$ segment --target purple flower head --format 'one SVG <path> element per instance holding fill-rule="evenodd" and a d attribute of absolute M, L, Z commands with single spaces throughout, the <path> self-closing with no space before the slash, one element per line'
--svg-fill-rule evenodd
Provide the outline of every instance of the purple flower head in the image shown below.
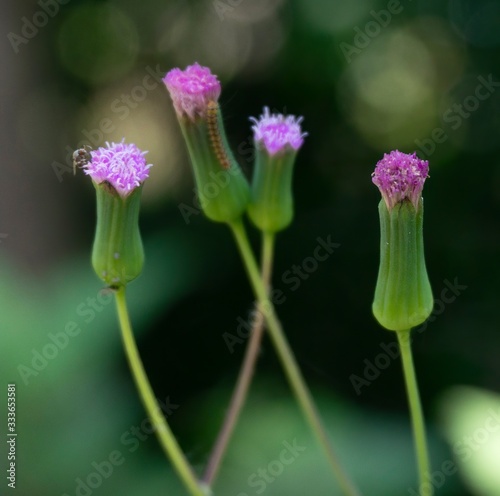
<path fill-rule="evenodd" d="M 372 181 L 379 189 L 389 210 L 397 204 L 405 199 L 409 199 L 417 210 L 425 180 L 428 176 L 428 161 L 417 158 L 416 151 L 412 154 L 407 154 L 395 150 L 385 155 L 377 164 L 375 170 L 372 174 Z"/>
<path fill-rule="evenodd" d="M 205 118 L 208 103 L 211 101 L 217 101 L 221 92 L 221 85 L 216 76 L 212 74 L 209 68 L 201 66 L 197 63 L 189 66 L 183 71 L 177 68 L 175 68 L 168 72 L 163 80 L 171 96 L 178 117 L 188 116 L 192 120 L 199 116 Z"/>
<path fill-rule="evenodd" d="M 260 121 L 252 117 L 249 119 L 256 125 L 252 126 L 255 141 L 263 144 L 269 154 L 273 155 L 286 149 L 291 147 L 295 152 L 303 145 L 304 138 L 308 133 L 302 133 L 300 124 L 303 119 L 302 117 L 297 118 L 293 115 L 285 116 L 281 114 L 270 114 L 269 107 L 264 107 L 264 112 L 260 117 Z"/>
<path fill-rule="evenodd" d="M 122 197 L 126 196 L 142 183 L 149 175 L 149 169 L 153 164 L 146 164 L 146 160 L 144 156 L 147 152 L 142 152 L 133 144 L 126 144 L 123 138 L 120 143 L 112 143 L 106 142 L 106 147 L 101 147 L 90 152 L 92 160 L 84 166 L 86 174 L 91 176 L 94 182 L 99 184 L 106 180 L 111 184 Z"/>

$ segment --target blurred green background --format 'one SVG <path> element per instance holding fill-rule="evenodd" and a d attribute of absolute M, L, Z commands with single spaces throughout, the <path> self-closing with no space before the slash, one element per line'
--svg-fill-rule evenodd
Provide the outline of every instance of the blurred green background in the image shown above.
<path fill-rule="evenodd" d="M 229 349 L 224 338 L 250 316 L 252 296 L 228 229 L 197 215 L 183 217 L 180 206 L 193 206 L 193 178 L 168 93 L 159 79 L 170 69 L 198 62 L 218 74 L 223 86 L 221 101 L 228 137 L 246 174 L 253 172 L 249 116 L 259 116 L 263 107 L 304 116 L 303 129 L 309 133 L 297 162 L 294 183 L 296 210 L 295 223 L 278 237 L 274 283 L 287 297 L 277 310 L 345 465 L 366 496 L 418 494 L 409 419 L 399 360 L 386 354 L 395 337 L 375 323 L 370 308 L 378 266 L 378 194 L 369 177 L 382 154 L 396 148 L 430 160 L 430 177 L 424 191 L 427 266 L 437 301 L 434 315 L 412 344 L 431 441 L 434 484 L 439 495 L 500 495 L 500 337 L 498 320 L 500 227 L 500 1 L 461 0 L 342 1 L 338 0 L 77 1 L 6 2 L 2 10 L 0 233 L 0 403 L 2 494 L 7 494 L 6 414 L 7 382 L 17 384 L 17 495 L 185 495 L 150 432 L 123 355 L 114 308 L 89 264 L 95 217 L 93 187 L 81 172 L 72 177 L 70 153 L 79 146 L 126 139 L 149 151 L 152 178 L 145 184 L 141 222 L 147 259 L 144 275 L 130 286 L 129 299 L 132 319 L 145 365 L 177 437 L 194 465 L 201 471 L 226 408 L 243 353 L 245 338 Z M 270 343 L 265 340 L 251 394 L 214 490 L 220 496 L 339 494 L 328 467 L 297 410 Z M 293 285 L 288 272 L 312 255 L 320 237 L 341 244 L 329 258 Z M 295 442 L 304 449 L 274 477 L 263 478 L 259 469 L 274 470 L 284 443 Z M 102 468 L 110 457 L 120 461 L 109 474 Z M 453 302 L 443 289 L 455 285 Z"/>

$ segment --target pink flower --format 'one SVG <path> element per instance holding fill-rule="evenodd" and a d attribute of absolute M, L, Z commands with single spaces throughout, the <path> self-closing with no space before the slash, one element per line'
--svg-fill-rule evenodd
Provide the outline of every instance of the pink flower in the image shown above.
<path fill-rule="evenodd" d="M 378 187 L 389 210 L 393 208 L 396 204 L 406 199 L 410 199 L 417 211 L 425 180 L 428 176 L 428 161 L 417 158 L 416 151 L 412 154 L 406 154 L 396 150 L 384 155 L 384 156 L 377 164 L 375 170 L 372 174 L 372 181 Z"/>
<path fill-rule="evenodd" d="M 270 114 L 269 107 L 264 107 L 264 112 L 260 117 L 260 121 L 253 117 L 249 119 L 256 125 L 252 126 L 255 142 L 263 144 L 269 154 L 274 155 L 277 153 L 290 148 L 296 151 L 303 145 L 304 138 L 308 133 L 302 133 L 301 128 L 302 117 L 297 118 L 293 115 L 285 116 L 281 114 Z"/>
<path fill-rule="evenodd" d="M 101 147 L 90 152 L 92 160 L 84 166 L 84 170 L 85 174 L 90 175 L 93 181 L 98 184 L 107 181 L 111 184 L 122 197 L 126 196 L 134 189 L 142 184 L 144 180 L 148 178 L 149 174 L 149 169 L 153 164 L 146 164 L 146 160 L 144 156 L 147 152 L 142 152 L 133 144 L 125 144 L 123 138 L 121 143 L 112 143 L 106 142 L 106 147 Z"/>
<path fill-rule="evenodd" d="M 221 85 L 216 76 L 212 74 L 209 68 L 201 66 L 197 63 L 189 66 L 183 71 L 177 68 L 175 68 L 168 72 L 163 80 L 171 96 L 178 117 L 182 117 L 186 116 L 193 121 L 198 117 L 205 117 L 208 103 L 211 101 L 217 101 L 221 92 Z"/>

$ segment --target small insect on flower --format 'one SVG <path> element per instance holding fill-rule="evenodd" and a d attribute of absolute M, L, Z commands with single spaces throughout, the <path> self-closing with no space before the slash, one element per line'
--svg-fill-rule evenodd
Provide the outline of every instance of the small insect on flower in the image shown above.
<path fill-rule="evenodd" d="M 75 150 L 72 157 L 73 159 L 73 172 L 75 176 L 76 174 L 77 167 L 81 168 L 88 164 L 92 159 L 90 152 L 93 149 L 89 145 L 85 145 L 82 148 Z"/>

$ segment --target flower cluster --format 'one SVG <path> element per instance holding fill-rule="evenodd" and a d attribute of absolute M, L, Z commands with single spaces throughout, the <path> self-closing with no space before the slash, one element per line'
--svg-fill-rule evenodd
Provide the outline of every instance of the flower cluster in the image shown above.
<path fill-rule="evenodd" d="M 389 210 L 399 203 L 408 198 L 417 210 L 419 201 L 425 181 L 428 176 L 428 161 L 417 158 L 416 151 L 412 154 L 407 154 L 395 150 L 385 155 L 377 164 L 375 170 L 372 174 L 372 181 L 379 189 Z"/>
<path fill-rule="evenodd" d="M 209 68 L 201 66 L 197 63 L 187 67 L 184 71 L 177 68 L 173 69 L 167 73 L 163 80 L 171 96 L 178 117 L 186 116 L 191 120 L 195 120 L 196 116 L 205 117 L 207 109 L 208 103 L 212 101 L 217 101 L 221 92 L 221 86 L 216 76 L 212 74 Z"/>
<path fill-rule="evenodd" d="M 119 143 L 112 143 L 106 142 L 106 147 L 101 147 L 90 152 L 91 156 L 91 161 L 84 165 L 84 169 L 85 174 L 90 175 L 94 182 L 99 184 L 105 181 L 109 182 L 121 196 L 126 196 L 134 189 L 142 184 L 149 175 L 149 169 L 153 164 L 147 164 L 144 155 L 148 152 L 143 152 L 138 149 L 136 145 L 124 143 L 124 139 Z"/>
<path fill-rule="evenodd" d="M 301 147 L 307 134 L 302 132 L 301 127 L 302 117 L 297 118 L 293 115 L 285 116 L 281 114 L 270 114 L 269 107 L 264 107 L 264 113 L 260 116 L 259 120 L 253 117 L 249 119 L 255 124 L 251 127 L 254 133 L 254 140 L 265 147 L 270 155 L 274 155 L 288 148 L 291 148 L 296 151 Z"/>

